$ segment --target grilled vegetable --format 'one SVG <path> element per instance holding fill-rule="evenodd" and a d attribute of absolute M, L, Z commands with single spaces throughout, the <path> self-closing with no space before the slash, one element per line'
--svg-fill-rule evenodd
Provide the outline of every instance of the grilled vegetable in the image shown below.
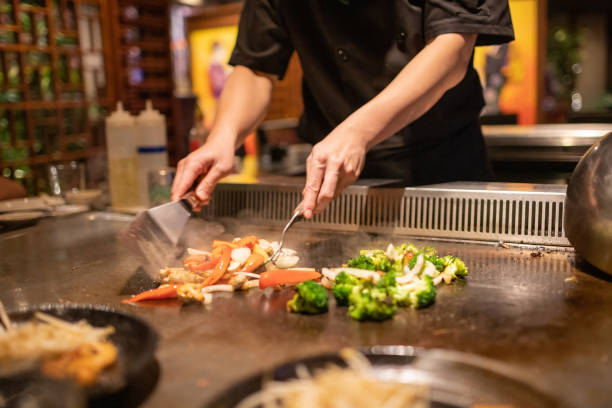
<path fill-rule="evenodd" d="M 388 272 L 382 276 L 380 280 L 376 283 L 376 287 L 381 288 L 388 288 L 395 287 L 396 285 L 395 273 L 393 272 Z"/>
<path fill-rule="evenodd" d="M 411 307 L 418 308 L 423 308 L 429 306 L 435 302 L 436 290 L 431 277 L 426 274 L 421 280 L 417 281 L 414 288 L 411 289 L 408 295 L 409 303 Z"/>
<path fill-rule="evenodd" d="M 247 247 L 251 249 L 253 249 L 254 245 L 258 244 L 259 243 L 259 239 L 255 236 L 246 236 L 234 243 L 235 244 L 239 247 Z"/>
<path fill-rule="evenodd" d="M 396 313 L 396 306 L 388 288 L 378 287 L 367 281 L 362 284 L 354 286 L 349 297 L 349 315 L 356 320 L 385 320 L 390 318 Z"/>
<path fill-rule="evenodd" d="M 203 287 L 215 284 L 224 275 L 228 268 L 231 258 L 231 247 L 227 245 L 220 246 L 221 250 L 221 256 L 219 262 L 215 265 L 213 273 L 209 276 L 207 280 L 202 284 Z"/>
<path fill-rule="evenodd" d="M 343 271 L 336 276 L 336 278 L 334 282 L 333 293 L 337 303 L 340 306 L 348 306 L 349 302 L 349 297 L 353 289 L 353 287 L 359 284 L 359 280 Z"/>
<path fill-rule="evenodd" d="M 177 298 L 177 285 L 169 285 L 167 286 L 163 285 L 158 288 L 146 291 L 133 296 L 127 299 L 123 299 L 121 303 L 131 303 L 148 300 L 159 300 L 166 299 Z"/>
<path fill-rule="evenodd" d="M 468 270 L 463 261 L 460 259 L 449 255 L 441 259 L 444 264 L 444 269 L 441 275 L 444 280 L 447 284 L 451 283 L 454 279 L 459 278 L 465 278 L 468 274 Z"/>
<path fill-rule="evenodd" d="M 361 250 L 359 256 L 348 261 L 348 266 L 360 269 L 364 269 L 387 272 L 392 269 L 392 262 L 383 250 L 377 249 L 372 250 Z"/>
<path fill-rule="evenodd" d="M 397 286 L 393 291 L 393 299 L 397 306 L 404 307 L 424 308 L 434 303 L 436 295 L 436 291 L 433 280 L 430 276 L 426 275 L 421 279 L 420 279 L 415 282 L 408 285 Z"/>
<path fill-rule="evenodd" d="M 240 246 L 235 243 L 227 241 L 218 240 L 214 240 L 212 245 L 214 250 L 216 250 L 221 247 L 224 246 L 228 246 L 232 249 L 236 249 L 240 247 Z"/>
<path fill-rule="evenodd" d="M 259 287 L 262 289 L 273 286 L 284 284 L 297 284 L 305 281 L 319 279 L 321 275 L 313 269 L 303 270 L 294 270 L 276 269 L 261 273 L 259 281 Z"/>
<path fill-rule="evenodd" d="M 186 265 L 190 271 L 206 271 L 211 269 L 215 267 L 219 261 L 220 257 L 216 256 L 213 256 L 212 258 L 206 261 L 200 262 L 192 262 L 186 263 Z"/>
<path fill-rule="evenodd" d="M 439 258 L 435 256 L 425 256 L 426 261 L 428 261 L 432 263 L 439 272 L 442 272 L 445 266 L 445 262 L 444 262 L 443 258 Z"/>
<path fill-rule="evenodd" d="M 194 284 L 186 283 L 177 287 L 177 292 L 179 300 L 185 303 L 196 302 L 203 302 L 204 300 L 200 284 Z"/>
<path fill-rule="evenodd" d="M 265 261 L 264 257 L 259 253 L 253 251 L 245 263 L 241 270 L 243 272 L 252 272 L 261 266 Z"/>
<path fill-rule="evenodd" d="M 326 312 L 328 309 L 328 298 L 327 291 L 321 285 L 310 280 L 297 284 L 296 289 L 297 292 L 293 298 L 287 302 L 287 310 L 291 312 L 309 314 L 317 314 Z"/>

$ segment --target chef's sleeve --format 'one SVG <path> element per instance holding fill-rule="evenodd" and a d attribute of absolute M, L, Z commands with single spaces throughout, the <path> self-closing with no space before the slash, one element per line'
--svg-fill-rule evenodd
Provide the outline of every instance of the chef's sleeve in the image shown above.
<path fill-rule="evenodd" d="M 275 75 L 282 79 L 285 74 L 291 56 L 293 52 L 293 46 L 284 25 L 275 0 L 245 0 L 239 21 L 237 40 L 229 61 L 229 65 L 243 65 L 253 70 Z"/>
<path fill-rule="evenodd" d="M 432 39 L 439 35 L 449 33 L 477 33 L 476 45 L 484 45 L 501 44 L 514 40 L 514 32 L 508 2 L 504 0 L 424 0 L 424 32 L 426 40 Z"/>

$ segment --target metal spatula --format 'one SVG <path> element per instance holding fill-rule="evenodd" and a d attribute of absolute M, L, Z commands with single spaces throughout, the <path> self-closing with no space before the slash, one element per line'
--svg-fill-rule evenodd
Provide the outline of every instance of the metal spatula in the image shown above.
<path fill-rule="evenodd" d="M 164 204 L 149 209 L 140 213 L 121 234 L 121 238 L 130 245 L 131 249 L 139 251 L 145 262 L 144 267 L 151 276 L 157 276 L 159 269 L 170 264 L 176 256 L 176 247 L 197 202 L 194 194 L 190 193 L 181 200 Z"/>

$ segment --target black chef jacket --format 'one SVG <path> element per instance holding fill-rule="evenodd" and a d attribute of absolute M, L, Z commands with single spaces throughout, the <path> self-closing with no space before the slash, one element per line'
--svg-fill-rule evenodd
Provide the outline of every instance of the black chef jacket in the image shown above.
<path fill-rule="evenodd" d="M 304 110 L 297 130 L 301 138 L 312 143 L 320 141 L 348 116 L 379 93 L 426 44 L 428 40 L 444 33 L 477 33 L 477 45 L 497 44 L 513 40 L 513 30 L 507 0 L 245 0 L 240 20 L 237 41 L 229 62 L 233 65 L 242 65 L 251 69 L 283 77 L 293 51 L 297 51 L 303 70 L 303 90 Z M 480 180 L 489 178 L 490 172 L 478 118 L 484 103 L 478 76 L 471 63 L 465 78 L 441 98 L 427 113 L 387 140 L 376 146 L 367 154 L 363 177 L 401 178 L 407 186 L 454 180 Z"/>

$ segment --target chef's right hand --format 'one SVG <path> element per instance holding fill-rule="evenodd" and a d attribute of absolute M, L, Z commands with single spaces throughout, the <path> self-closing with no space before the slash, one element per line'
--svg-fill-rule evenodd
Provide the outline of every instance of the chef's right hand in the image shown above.
<path fill-rule="evenodd" d="M 176 174 L 172 188 L 172 201 L 179 201 L 191 188 L 193 184 L 200 175 L 204 176 L 195 189 L 195 194 L 198 199 L 204 205 L 208 204 L 215 186 L 219 180 L 232 172 L 234 164 L 234 150 L 232 144 L 222 140 L 218 141 L 209 139 L 205 144 L 178 162 L 177 174 Z"/>

